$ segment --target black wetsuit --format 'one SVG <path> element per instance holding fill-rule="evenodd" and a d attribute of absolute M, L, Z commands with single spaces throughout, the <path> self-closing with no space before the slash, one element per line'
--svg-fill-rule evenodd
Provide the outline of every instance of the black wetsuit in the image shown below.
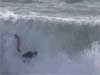
<path fill-rule="evenodd" d="M 31 52 L 33 51 L 29 51 L 25 53 L 21 56 L 25 58 L 30 58 L 31 60 L 31 58 L 36 56 L 37 55 L 37 51 Z"/>

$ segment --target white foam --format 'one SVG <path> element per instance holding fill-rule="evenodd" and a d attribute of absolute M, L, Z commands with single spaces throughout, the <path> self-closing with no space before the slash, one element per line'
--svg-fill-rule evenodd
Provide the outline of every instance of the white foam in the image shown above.
<path fill-rule="evenodd" d="M 85 54 L 85 58 L 89 58 L 87 59 L 89 60 L 93 63 L 92 66 L 93 64 L 96 72 L 96 75 L 99 75 L 100 73 L 100 59 L 99 61 L 100 57 L 100 44 L 98 42 L 94 42 L 93 41 L 92 46 L 90 50 L 86 50 Z"/>
<path fill-rule="evenodd" d="M 14 12 L 7 9 L 6 8 L 4 12 L 1 12 L 0 10 L 0 18 L 6 20 L 10 20 L 14 22 L 19 19 L 24 19 L 29 20 L 27 19 L 31 19 L 35 20 L 33 19 L 39 20 L 53 22 L 70 22 L 68 23 L 74 22 L 79 24 L 82 25 L 82 23 L 86 24 L 91 23 L 92 25 L 100 23 L 100 17 L 98 16 L 93 17 L 95 16 L 73 16 L 62 18 L 64 17 L 59 17 L 55 16 L 57 17 L 44 15 L 39 14 L 36 12 L 30 12 L 30 14 L 26 15 L 22 14 L 24 15 L 20 14 L 22 15 L 18 14 L 15 14 Z"/>

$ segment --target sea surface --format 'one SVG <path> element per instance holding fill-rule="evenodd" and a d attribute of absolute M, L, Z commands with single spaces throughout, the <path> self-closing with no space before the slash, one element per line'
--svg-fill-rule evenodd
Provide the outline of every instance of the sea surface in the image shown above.
<path fill-rule="evenodd" d="M 0 75 L 100 75 L 100 1 L 98 0 L 46 0 L 0 0 Z M 23 62 L 24 58 L 23 60 L 22 54 L 28 51 L 34 51 L 34 49 L 38 52 L 37 56 L 32 58 L 31 60 L 26 59 L 24 60 L 28 62 Z M 17 43 L 15 38 L 14 35 L 17 34 L 20 40 L 20 47 L 21 53 L 18 52 L 16 47 Z"/>

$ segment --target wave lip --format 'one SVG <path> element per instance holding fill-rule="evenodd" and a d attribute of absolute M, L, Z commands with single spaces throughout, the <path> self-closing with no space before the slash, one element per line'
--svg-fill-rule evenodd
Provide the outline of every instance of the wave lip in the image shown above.
<path fill-rule="evenodd" d="M 87 23 L 85 24 L 91 23 L 92 25 L 99 24 L 100 22 L 100 16 L 94 16 L 96 17 L 92 16 L 72 16 L 64 18 L 62 17 L 57 17 L 51 16 L 41 15 L 36 12 L 32 12 L 28 15 L 24 15 L 16 14 L 12 11 L 6 10 L 3 12 L 0 11 L 0 19 L 9 20 L 14 21 L 14 22 L 19 19 L 23 19 L 30 20 L 28 19 L 39 20 L 51 22 L 59 22 L 57 23 L 62 22 L 66 22 L 73 23 L 71 22 L 80 23 L 78 24 Z"/>

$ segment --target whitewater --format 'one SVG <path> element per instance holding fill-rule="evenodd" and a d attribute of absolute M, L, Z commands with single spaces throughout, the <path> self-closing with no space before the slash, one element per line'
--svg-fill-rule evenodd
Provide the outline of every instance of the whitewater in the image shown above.
<path fill-rule="evenodd" d="M 34 7 L 34 11 L 30 11 L 31 9 L 26 13 L 23 14 L 27 8 L 22 8 L 20 9 L 17 5 L 18 9 L 15 7 L 14 9 L 12 6 L 2 7 L 2 5 L 1 4 L 0 11 L 0 75 L 49 75 L 96 75 L 100 75 L 100 17 L 99 15 L 95 15 L 95 16 L 91 13 L 89 13 L 93 15 L 74 15 L 70 14 L 69 16 L 64 13 L 63 15 L 62 11 L 59 15 L 59 12 L 56 16 L 55 13 L 52 13 L 53 10 L 46 12 L 40 11 L 44 9 L 40 9 L 36 10 L 35 9 Z M 35 48 L 39 54 L 37 56 L 32 58 L 29 62 L 23 62 L 23 58 L 20 55 L 28 51 L 34 51 Z M 20 48 L 22 52 L 23 53 L 19 53 L 16 48 L 16 44 L 17 44 L 15 37 L 14 39 L 14 34 L 16 34 L 19 36 L 21 44 L 20 43 Z M 63 8 L 64 8 L 63 4 L 58 5 Z M 49 10 L 49 7 L 46 7 L 46 10 Z M 45 8 L 45 7 L 40 5 L 41 8 Z M 24 60 L 28 61 L 28 58 Z M 76 9 L 77 5 L 75 5 Z M 57 6 L 56 8 L 53 8 L 56 10 Z M 19 12 L 18 10 L 20 10 L 20 14 Z M 70 6 L 72 5 L 67 5 Z"/>

